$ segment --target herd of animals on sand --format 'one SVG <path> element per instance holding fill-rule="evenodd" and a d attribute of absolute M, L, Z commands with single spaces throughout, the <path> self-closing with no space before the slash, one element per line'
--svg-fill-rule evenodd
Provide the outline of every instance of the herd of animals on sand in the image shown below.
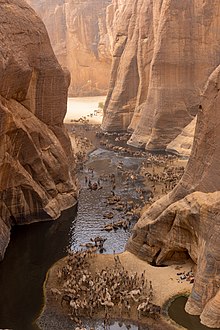
<path fill-rule="evenodd" d="M 89 266 L 94 256 L 94 251 L 91 247 L 86 250 L 74 252 L 70 251 L 65 264 L 57 273 L 58 281 L 61 283 L 60 290 L 51 288 L 51 292 L 65 309 L 67 308 L 70 317 L 81 330 L 83 327 L 82 317 L 91 317 L 99 311 L 104 312 L 104 324 L 107 328 L 111 319 L 116 315 L 121 319 L 123 314 L 130 315 L 132 309 L 137 312 L 139 320 L 144 314 L 155 319 L 159 316 L 161 310 L 160 307 L 152 303 L 153 295 L 153 289 L 151 281 L 147 281 L 143 272 L 140 277 L 136 272 L 130 276 L 121 263 L 118 255 L 114 255 L 114 268 L 107 267 L 98 272 L 91 272 Z M 98 247 L 98 239 L 97 244 Z"/>
<path fill-rule="evenodd" d="M 104 244 L 106 239 L 100 236 L 91 238 L 89 242 L 81 244 L 81 251 L 69 251 L 65 264 L 57 273 L 57 279 L 59 283 L 59 289 L 55 288 L 51 290 L 52 295 L 59 301 L 61 306 L 68 311 L 68 315 L 75 324 L 77 330 L 85 329 L 83 322 L 84 317 L 91 317 L 102 310 L 104 317 L 104 327 L 107 328 L 111 319 L 118 313 L 119 320 L 125 313 L 128 317 L 131 312 L 136 313 L 138 320 L 144 316 L 157 319 L 161 312 L 161 308 L 152 302 L 154 292 L 151 281 L 147 280 L 143 273 L 139 277 L 136 272 L 130 276 L 121 263 L 119 255 L 114 254 L 114 267 L 92 272 L 89 266 L 95 253 L 101 253 L 105 251 Z M 102 217 L 111 220 L 101 230 L 106 231 L 113 231 L 119 228 L 130 230 L 131 222 L 139 219 L 143 205 L 151 205 L 157 198 L 173 189 L 184 173 L 184 166 L 178 164 L 178 157 L 174 155 L 151 154 L 143 150 L 135 150 L 126 146 L 121 146 L 121 142 L 125 142 L 130 138 L 128 133 L 109 134 L 99 131 L 95 132 L 95 138 L 99 140 L 99 147 L 115 152 L 123 156 L 138 157 L 143 159 L 138 173 L 131 170 L 125 170 L 122 160 L 117 166 L 117 172 L 124 176 L 124 181 L 131 186 L 141 175 L 144 179 L 145 188 L 136 187 L 136 191 L 139 195 L 139 205 L 130 200 L 123 200 L 121 196 L 116 194 L 117 180 L 117 174 L 113 173 L 94 177 L 94 169 L 90 167 L 84 167 L 89 152 L 94 149 L 92 141 L 84 135 L 85 131 L 95 128 L 83 121 L 69 126 L 70 135 L 74 136 L 76 150 L 75 154 L 78 170 L 84 171 L 84 187 L 92 192 L 100 189 L 107 180 L 112 186 L 111 195 L 106 197 L 106 205 L 111 206 L 113 210 L 104 213 Z M 180 281 L 186 279 L 193 283 L 194 278 L 192 272 L 187 275 L 179 271 Z M 114 210 L 121 212 L 122 220 L 113 222 Z"/>

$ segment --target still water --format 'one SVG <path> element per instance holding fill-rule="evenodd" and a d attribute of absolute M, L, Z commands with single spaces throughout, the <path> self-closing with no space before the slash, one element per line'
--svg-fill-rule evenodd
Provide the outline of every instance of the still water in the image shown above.
<path fill-rule="evenodd" d="M 58 260 L 66 255 L 66 248 L 69 243 L 69 230 L 76 215 L 76 207 L 63 212 L 59 220 L 40 223 L 24 226 L 18 226 L 12 229 L 11 240 L 6 252 L 5 258 L 0 264 L 0 329 L 9 328 L 16 330 L 33 330 L 38 328 L 32 325 L 33 320 L 37 318 L 43 305 L 43 284 L 48 269 Z"/>
<path fill-rule="evenodd" d="M 200 321 L 199 316 L 192 316 L 185 312 L 185 305 L 187 301 L 187 298 L 182 296 L 177 298 L 171 303 L 169 308 L 168 311 L 168 315 L 177 323 L 189 330 L 209 330 L 211 329 L 201 324 Z M 219 330 L 217 329 L 211 328 L 213 329 L 211 330 Z"/>
<path fill-rule="evenodd" d="M 104 246 L 106 249 L 105 253 L 122 252 L 130 233 L 120 228 L 115 232 L 108 233 L 101 230 L 106 222 L 110 221 L 103 218 L 103 212 L 107 210 L 105 202 L 105 197 L 109 196 L 111 191 L 111 185 L 109 182 L 103 183 L 103 188 L 98 191 L 89 191 L 84 181 L 84 175 L 81 171 L 79 175 L 79 179 L 81 183 L 81 189 L 77 213 L 77 207 L 68 210 L 63 213 L 59 220 L 33 224 L 26 226 L 18 226 L 12 229 L 11 241 L 7 250 L 4 260 L 0 264 L 0 329 L 11 328 L 15 330 L 33 330 L 39 329 L 36 325 L 32 325 L 33 320 L 37 318 L 43 306 L 43 285 L 46 273 L 53 263 L 66 255 L 67 248 L 79 249 L 81 243 L 90 241 L 90 237 L 102 236 L 108 238 Z M 125 169 L 130 169 L 137 170 L 142 160 L 138 158 L 122 157 L 117 155 L 112 152 L 99 149 L 90 155 L 89 160 L 85 166 L 85 172 L 88 167 L 93 167 L 94 171 L 92 180 L 97 180 L 98 176 L 102 174 L 115 173 L 119 161 L 124 163 Z M 137 200 L 135 185 L 130 187 L 122 183 L 124 177 L 119 174 L 116 180 L 116 186 L 115 193 L 127 198 Z M 115 330 L 124 327 L 116 322 L 111 325 L 111 328 Z M 114 220 L 119 219 L 120 215 L 117 211 Z M 135 325 L 131 329 L 138 329 Z M 97 324 L 97 328 L 102 326 Z"/>

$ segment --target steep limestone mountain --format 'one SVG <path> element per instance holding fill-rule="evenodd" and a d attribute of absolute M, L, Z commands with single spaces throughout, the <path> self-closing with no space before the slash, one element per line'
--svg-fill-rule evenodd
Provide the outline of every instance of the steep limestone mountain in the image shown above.
<path fill-rule="evenodd" d="M 2 258 L 10 238 L 10 230 L 12 225 L 29 223 L 47 219 L 56 219 L 60 215 L 62 210 L 71 206 L 76 202 L 76 187 L 74 177 L 74 159 L 69 138 L 63 124 L 63 120 L 66 112 L 67 95 L 70 78 L 68 72 L 62 70 L 53 53 L 45 27 L 34 11 L 24 0 L 0 0 L 0 96 L 0 116 L 1 120 L 0 133 L 0 205 L 1 212 L 0 223 L 0 259 Z"/>
<path fill-rule="evenodd" d="M 212 327 L 220 327 L 220 247 L 220 169 L 219 165 L 220 155 L 220 66 L 218 66 L 211 75 L 206 86 L 198 115 L 192 152 L 183 178 L 173 191 L 156 202 L 146 211 L 135 226 L 133 236 L 127 245 L 127 249 L 144 259 L 159 265 L 184 260 L 190 256 L 197 266 L 194 285 L 186 306 L 186 310 L 193 315 L 199 315 L 203 324 Z"/>
<path fill-rule="evenodd" d="M 54 51 L 61 65 L 67 67 L 71 74 L 71 81 L 69 91 L 70 96 L 104 95 L 107 93 L 111 64 L 111 58 L 110 43 L 106 23 L 106 7 L 110 4 L 111 0 L 39 0 L 26 0 L 37 12 L 44 22 L 47 28 Z"/>
<path fill-rule="evenodd" d="M 116 27 L 114 32 L 113 59 L 110 87 L 108 94 L 102 129 L 109 131 L 130 129 L 134 131 L 129 143 L 136 146 L 146 144 L 146 149 L 164 149 L 192 120 L 198 111 L 201 100 L 201 93 L 210 74 L 220 62 L 220 2 L 216 0 L 188 0 L 184 1 L 170 0 L 148 0 L 122 1 L 120 6 L 116 8 L 117 14 Z"/>

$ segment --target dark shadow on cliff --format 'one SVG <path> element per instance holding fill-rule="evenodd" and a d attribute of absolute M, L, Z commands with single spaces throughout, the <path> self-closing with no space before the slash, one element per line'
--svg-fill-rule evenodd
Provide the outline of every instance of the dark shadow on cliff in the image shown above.
<path fill-rule="evenodd" d="M 11 241 L 6 252 L 5 258 L 0 264 L 0 328 L 12 328 L 15 330 L 28 330 L 37 329 L 30 324 L 38 317 L 44 302 L 43 293 L 43 284 L 48 269 L 59 259 L 65 256 L 69 241 L 69 230 L 76 215 L 77 206 L 63 212 L 61 217 L 58 220 L 41 223 L 37 223 L 30 225 L 14 227 L 12 230 Z"/>

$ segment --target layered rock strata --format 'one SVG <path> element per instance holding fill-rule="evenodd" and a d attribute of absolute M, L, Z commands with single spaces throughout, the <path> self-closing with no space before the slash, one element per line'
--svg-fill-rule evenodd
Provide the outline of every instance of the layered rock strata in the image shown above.
<path fill-rule="evenodd" d="M 220 170 L 219 166 L 220 150 L 220 132 L 219 128 L 220 122 L 220 65 L 209 78 L 198 115 L 192 152 L 183 178 L 173 191 L 156 202 L 146 211 L 135 226 L 133 236 L 127 245 L 127 249 L 146 261 L 153 262 L 159 265 L 182 260 L 190 256 L 197 265 L 197 269 L 193 288 L 186 307 L 187 312 L 196 315 L 200 315 L 202 323 L 212 327 L 220 327 L 220 295 L 219 290 L 220 282 L 220 222 L 219 218 L 220 210 L 219 200 L 220 196 Z"/>
<path fill-rule="evenodd" d="M 110 44 L 106 22 L 106 9 L 111 0 L 49 0 L 40 0 L 26 0 L 36 11 L 43 20 L 47 28 L 53 48 L 58 59 L 62 66 L 67 66 L 71 74 L 71 82 L 68 95 L 75 96 L 106 95 L 108 87 L 111 64 L 111 57 Z M 111 22 L 111 14 L 109 13 L 108 18 Z"/>
<path fill-rule="evenodd" d="M 220 3 L 216 0 L 189 0 L 185 1 L 167 0 L 156 1 L 152 0 L 144 0 L 130 1 L 120 1 L 121 5 L 118 9 L 117 22 L 114 34 L 113 59 L 110 88 L 108 95 L 102 129 L 109 131 L 130 129 L 134 131 L 129 143 L 135 146 L 145 145 L 148 150 L 164 149 L 192 120 L 198 111 L 201 100 L 201 92 L 210 74 L 220 62 Z"/>
<path fill-rule="evenodd" d="M 45 27 L 33 10 L 22 0 L 0 0 L 0 50 L 1 54 L 0 63 L 0 116 L 1 120 L 0 131 L 0 208 L 1 212 L 0 221 L 0 259 L 2 259 L 10 237 L 10 227 L 15 224 L 23 224 L 46 219 L 56 219 L 60 215 L 62 210 L 71 206 L 76 202 L 76 187 L 74 179 L 74 159 L 69 138 L 63 124 L 63 120 L 66 112 L 67 96 L 69 81 L 69 73 L 62 70 L 53 53 Z"/>

